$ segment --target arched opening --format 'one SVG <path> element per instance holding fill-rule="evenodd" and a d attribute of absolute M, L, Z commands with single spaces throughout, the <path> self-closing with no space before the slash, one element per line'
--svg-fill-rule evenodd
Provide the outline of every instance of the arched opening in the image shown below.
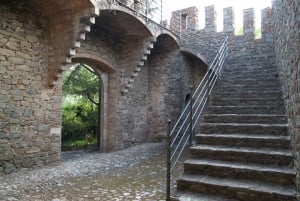
<path fill-rule="evenodd" d="M 69 150 L 89 148 L 99 148 L 101 143 L 100 135 L 101 133 L 101 104 L 103 83 L 97 72 L 90 66 L 84 63 L 76 63 L 66 72 L 63 80 L 62 113 L 62 134 L 61 141 L 62 139 L 61 147 L 63 151 Z"/>

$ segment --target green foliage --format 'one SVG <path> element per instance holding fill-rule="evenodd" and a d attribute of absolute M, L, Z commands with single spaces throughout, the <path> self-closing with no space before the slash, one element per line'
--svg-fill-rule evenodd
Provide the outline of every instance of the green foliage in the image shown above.
<path fill-rule="evenodd" d="M 64 104 L 63 106 L 62 119 L 62 141 L 68 140 L 79 139 L 85 139 L 86 135 L 92 135 L 94 138 L 97 132 L 98 109 L 97 107 L 93 107 L 93 105 L 86 101 L 76 101 L 76 102 L 68 104 Z"/>
<path fill-rule="evenodd" d="M 77 64 L 68 71 L 65 76 L 63 82 L 63 93 L 62 116 L 62 147 L 71 145 L 78 146 L 78 143 L 72 143 L 78 141 L 86 141 L 86 139 L 90 139 L 95 140 L 98 128 L 98 120 L 99 90 L 100 86 L 98 77 L 89 67 L 81 64 Z"/>
<path fill-rule="evenodd" d="M 99 94 L 100 84 L 98 76 L 95 73 L 89 66 L 82 64 L 77 64 L 69 71 L 66 74 L 63 81 L 63 97 L 68 96 L 80 97 L 84 99 L 88 99 L 93 103 L 97 105 L 98 104 L 97 102 L 99 98 Z"/>
<path fill-rule="evenodd" d="M 154 13 L 158 11 L 158 8 L 156 4 L 151 0 L 146 0 L 145 3 L 145 12 L 149 17 L 153 17 Z"/>
<path fill-rule="evenodd" d="M 95 138 L 90 141 L 85 139 L 83 140 L 70 141 L 66 141 L 62 142 L 62 147 L 64 151 L 76 149 L 91 146 L 89 145 L 93 145 L 97 143 L 97 141 Z"/>
<path fill-rule="evenodd" d="M 260 39 L 261 37 L 261 28 L 259 28 L 255 30 L 255 39 Z"/>
<path fill-rule="evenodd" d="M 236 31 L 236 33 L 234 34 L 239 35 L 243 35 L 243 27 L 239 27 Z"/>
<path fill-rule="evenodd" d="M 260 28 L 256 28 L 255 31 L 255 39 L 260 39 L 261 37 L 261 28 L 259 27 Z M 236 32 L 235 34 L 238 35 L 243 35 L 243 27 L 239 27 Z"/>

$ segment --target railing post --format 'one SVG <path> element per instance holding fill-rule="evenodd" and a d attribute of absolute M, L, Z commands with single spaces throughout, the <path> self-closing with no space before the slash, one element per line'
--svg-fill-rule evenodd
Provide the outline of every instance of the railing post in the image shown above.
<path fill-rule="evenodd" d="M 150 0 L 146 0 L 146 8 L 145 12 L 146 18 L 146 23 L 148 23 L 148 13 L 149 9 L 150 5 L 149 7 L 149 2 L 148 1 Z"/>
<path fill-rule="evenodd" d="M 180 9 L 179 23 L 179 36 L 181 39 L 181 35 L 182 29 L 181 31 L 182 27 L 182 16 L 181 11 Z"/>
<path fill-rule="evenodd" d="M 161 14 L 160 18 L 161 16 L 160 23 L 161 24 L 163 23 L 162 19 L 163 21 L 163 3 L 162 5 L 163 1 L 161 0 Z M 161 33 L 162 31 L 162 25 L 161 27 Z"/>
<path fill-rule="evenodd" d="M 167 165 L 166 182 L 166 201 L 170 201 L 170 193 L 171 183 L 170 185 L 171 177 L 171 160 L 170 162 L 171 149 L 170 144 L 171 146 L 171 135 L 170 137 L 171 129 L 171 121 L 169 118 L 168 122 L 168 126 L 167 141 Z"/>
<path fill-rule="evenodd" d="M 190 115 L 189 119 L 190 123 L 190 131 L 189 144 L 190 148 L 192 146 L 193 136 L 193 103 L 194 105 L 193 98 L 193 87 L 191 84 L 190 89 L 190 95 L 191 93 L 190 98 Z"/>

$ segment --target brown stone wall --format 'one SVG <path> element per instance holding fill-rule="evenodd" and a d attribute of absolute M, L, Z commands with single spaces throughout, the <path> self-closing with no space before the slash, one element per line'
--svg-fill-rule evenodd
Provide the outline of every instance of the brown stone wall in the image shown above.
<path fill-rule="evenodd" d="M 198 9 L 195 7 L 190 7 L 188 8 L 187 8 L 175 11 L 172 12 L 172 17 L 170 21 L 170 29 L 174 31 L 176 33 L 180 35 L 181 33 L 187 30 L 192 30 L 197 29 L 198 25 Z"/>
<path fill-rule="evenodd" d="M 92 31 L 86 35 L 86 40 L 81 42 L 81 47 L 77 49 L 77 54 L 72 58 L 73 63 L 80 62 L 86 63 L 95 68 L 99 72 L 104 73 L 108 76 L 108 81 L 103 83 L 107 89 L 107 93 L 102 97 L 106 100 L 105 109 L 108 112 L 105 114 L 101 114 L 105 120 L 106 125 L 100 125 L 103 127 L 100 129 L 105 129 L 104 134 L 102 130 L 102 135 L 105 135 L 105 137 L 100 139 L 106 141 L 100 143 L 104 146 L 102 151 L 108 151 L 116 148 L 116 144 L 115 140 L 117 131 L 116 122 L 116 112 L 118 109 L 118 102 L 120 94 L 121 83 L 120 82 L 120 68 L 119 61 L 120 51 L 118 46 L 115 40 L 108 34 L 100 30 L 92 29 Z"/>
<path fill-rule="evenodd" d="M 48 23 L 47 18 L 43 17 L 42 12 L 36 10 L 34 5 L 28 4 L 21 4 L 16 7 L 12 4 L 7 6 L 1 3 L 0 8 L 0 92 L 0 150 L 1 154 L 0 159 L 0 173 L 9 173 L 20 167 L 30 167 L 58 161 L 60 157 L 60 98 L 61 92 L 59 88 L 48 89 L 43 85 L 42 80 L 46 78 L 48 69 L 49 33 L 47 29 Z"/>
<path fill-rule="evenodd" d="M 203 76 L 203 72 L 205 68 L 204 64 L 198 62 L 190 57 L 183 54 L 173 39 L 170 37 L 161 35 L 158 39 L 155 45 L 153 52 L 150 57 L 149 63 L 149 67 L 148 110 L 149 134 L 149 140 L 160 140 L 166 136 L 168 127 L 167 120 L 171 119 L 171 125 L 174 125 L 185 105 L 185 99 L 187 95 L 191 93 L 190 86 L 199 82 Z"/>
<path fill-rule="evenodd" d="M 86 40 L 82 42 L 82 46 L 78 49 L 74 60 L 79 61 L 81 60 L 89 62 L 90 58 L 94 59 L 93 66 L 108 74 L 107 112 L 107 116 L 103 117 L 107 119 L 107 141 L 105 142 L 107 149 L 104 151 L 109 151 L 128 147 L 133 144 L 144 142 L 147 138 L 147 131 L 148 127 L 147 120 L 147 104 L 148 70 L 145 65 L 134 81 L 133 86 L 126 95 L 121 95 L 121 89 L 125 82 L 124 80 L 128 78 L 141 58 L 145 40 L 141 38 L 135 40 L 131 39 L 116 40 L 116 39 L 103 31 L 103 30 L 96 28 L 87 34 Z"/>
<path fill-rule="evenodd" d="M 179 73 L 175 65 L 182 65 L 182 59 L 176 59 L 179 61 L 178 63 L 172 62 L 172 58 L 180 57 L 177 49 L 167 51 L 165 50 L 161 51 L 156 49 L 153 50 L 157 52 L 152 55 L 150 60 L 149 67 L 149 87 L 148 110 L 149 132 L 149 138 L 152 140 L 159 140 L 167 134 L 167 119 L 171 118 L 169 113 L 172 111 L 174 115 L 175 111 L 177 115 L 173 116 L 171 120 L 174 122 L 175 121 L 174 117 L 178 116 L 178 113 L 180 110 L 170 110 L 170 108 L 176 105 L 180 108 L 179 99 L 175 99 L 171 104 L 169 100 L 175 95 L 180 93 L 182 85 L 178 85 L 174 90 L 168 92 L 168 86 L 170 82 L 171 71 Z M 177 80 L 171 80 L 175 83 Z"/>
<path fill-rule="evenodd" d="M 144 66 L 141 67 L 141 71 L 137 73 L 131 88 L 129 88 L 127 94 L 121 94 L 121 91 L 118 92 L 117 105 L 117 111 L 115 115 L 116 121 L 116 138 L 114 142 L 115 149 L 118 149 L 131 146 L 137 143 L 141 143 L 147 141 L 148 133 L 147 104 L 148 92 L 148 66 L 146 61 Z M 144 51 L 147 47 L 149 40 L 148 36 L 146 35 L 143 37 L 134 38 L 130 37 L 124 40 L 120 48 L 120 57 L 119 66 L 121 70 L 120 75 L 117 82 L 122 84 L 122 88 L 127 83 L 138 64 L 141 60 Z"/>
<path fill-rule="evenodd" d="M 132 146 L 133 144 L 146 142 L 148 139 L 148 133 L 149 127 L 147 115 L 148 83 L 148 66 L 146 65 L 141 68 L 141 69 L 133 84 L 133 88 L 130 88 L 128 93 L 125 95 L 121 95 L 118 100 L 118 111 L 116 114 L 118 128 L 117 133 L 117 138 L 115 141 L 116 147 L 121 148 Z"/>
<path fill-rule="evenodd" d="M 167 119 L 171 119 L 174 124 L 184 106 L 186 97 L 190 93 L 190 85 L 197 86 L 201 80 L 206 70 L 207 64 L 211 62 L 225 37 L 225 32 L 217 33 L 214 28 L 215 18 L 206 18 L 214 23 L 206 29 L 198 31 L 189 30 L 182 34 L 180 47 L 172 37 L 166 34 L 159 36 L 144 65 L 126 94 L 121 93 L 122 88 L 142 58 L 145 48 L 149 47 L 150 33 L 145 27 L 132 16 L 122 14 L 114 15 L 106 11 L 96 18 L 95 22 L 90 31 L 85 30 L 85 42 L 82 37 L 79 44 L 76 38 L 86 28 L 79 29 L 81 25 L 86 25 L 85 20 L 91 21 L 89 10 L 78 14 L 71 12 L 65 20 L 64 26 L 71 22 L 71 26 L 62 28 L 69 33 L 65 44 L 54 44 L 58 36 L 59 28 L 55 27 L 56 20 L 48 21 L 41 11 L 33 4 L 20 4 L 22 12 L 11 10 L 9 6 L 1 4 L 0 21 L 0 77 L 1 81 L 0 90 L 0 150 L 2 154 L 0 158 L 0 173 L 8 173 L 20 167 L 30 167 L 58 161 L 60 157 L 61 103 L 61 93 L 63 73 L 70 65 L 63 65 L 62 60 L 67 57 L 72 63 L 83 62 L 94 67 L 101 74 L 105 74 L 106 96 L 105 95 L 106 111 L 105 115 L 106 123 L 105 151 L 119 149 L 150 140 L 161 140 L 167 134 Z M 255 41 L 254 37 L 236 36 L 229 34 L 229 58 L 256 53 L 271 63 L 275 61 L 272 43 L 270 12 L 266 12 L 264 27 L 263 38 Z M 44 84 L 49 77 L 49 71 L 53 79 L 57 79 L 50 88 Z M 53 68 L 51 59 L 57 59 L 59 66 Z M 193 9 L 192 22 L 196 24 L 196 13 Z M 233 33 L 235 28 L 230 25 L 227 33 Z M 208 15 L 215 14 L 214 8 L 210 7 Z M 87 18 L 81 18 L 81 14 L 87 12 Z M 49 11 L 48 16 L 55 15 L 54 11 Z M 226 23 L 230 24 L 232 17 L 228 17 Z M 252 27 L 251 19 L 247 26 Z M 122 26 L 115 25 L 122 21 Z M 66 53 L 66 49 L 70 49 L 70 53 Z M 129 17 L 123 21 L 122 17 Z M 67 5 L 62 3 L 63 8 Z M 76 15 L 74 19 L 70 17 Z"/>
<path fill-rule="evenodd" d="M 93 9 L 88 2 L 83 3 L 81 11 L 72 10 L 68 11 L 66 2 L 54 2 L 47 10 L 47 4 L 43 1 L 31 1 L 27 3 L 22 3 L 9 5 L 1 3 L 0 8 L 0 95 L 0 174 L 9 173 L 21 167 L 31 167 L 60 161 L 61 131 L 61 108 L 62 82 L 64 73 L 73 63 L 82 62 L 92 66 L 99 73 L 105 87 L 104 107 L 105 111 L 105 124 L 104 151 L 109 151 L 126 147 L 149 140 L 160 140 L 166 133 L 167 125 L 166 120 L 170 118 L 175 121 L 184 104 L 184 100 L 195 77 L 200 71 L 195 68 L 200 65 L 182 54 L 175 40 L 170 36 L 165 35 L 163 40 L 158 42 L 138 74 L 127 94 L 122 94 L 121 90 L 125 83 L 143 57 L 151 39 L 150 32 L 136 19 L 127 15 L 130 21 L 125 20 L 120 30 L 114 24 L 110 25 L 107 21 L 123 20 L 107 13 L 94 19 L 91 15 Z M 69 6 L 80 6 L 77 1 Z M 91 28 L 87 26 L 95 23 Z"/>
<path fill-rule="evenodd" d="M 211 63 L 216 55 L 219 48 L 226 37 L 228 35 L 229 58 L 233 57 L 237 57 L 241 55 L 260 54 L 267 57 L 270 56 L 274 57 L 273 34 L 272 16 L 271 14 L 272 10 L 268 8 L 262 10 L 262 18 L 261 22 L 262 31 L 262 35 L 261 39 L 255 39 L 255 23 L 254 18 L 255 14 L 253 9 L 246 9 L 243 11 L 244 15 L 244 34 L 239 36 L 235 36 L 234 17 L 234 13 L 232 7 L 226 8 L 224 10 L 224 32 L 216 32 L 216 17 L 217 15 L 213 5 L 208 7 L 206 7 L 205 18 L 205 28 L 201 30 L 188 30 L 182 33 L 181 43 L 181 47 L 203 58 L 206 63 Z"/>
<path fill-rule="evenodd" d="M 300 109 L 300 80 L 299 76 L 300 72 L 300 32 L 299 34 L 300 26 L 300 2 L 292 0 L 273 0 L 273 6 L 274 28 L 276 62 L 279 72 L 282 85 L 282 89 L 284 96 L 288 117 L 289 130 L 291 137 L 291 141 L 294 152 L 295 162 L 295 167 L 298 173 L 296 182 L 298 187 L 298 192 L 300 189 L 300 150 Z"/>

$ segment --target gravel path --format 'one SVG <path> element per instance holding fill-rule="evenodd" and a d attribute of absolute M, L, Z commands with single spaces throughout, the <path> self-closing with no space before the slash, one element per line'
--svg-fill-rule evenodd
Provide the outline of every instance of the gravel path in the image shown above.
<path fill-rule="evenodd" d="M 123 150 L 110 153 L 100 153 L 89 151 L 82 151 L 66 152 L 62 153 L 62 162 L 59 164 L 31 170 L 25 169 L 12 174 L 0 177 L 0 201 L 18 200 L 31 201 L 35 200 L 38 201 L 60 201 L 79 200 L 77 201 L 94 200 L 108 201 L 115 200 L 143 200 L 148 201 L 165 200 L 165 174 L 166 170 L 165 159 L 165 150 L 163 144 L 159 143 L 147 143 Z"/>

